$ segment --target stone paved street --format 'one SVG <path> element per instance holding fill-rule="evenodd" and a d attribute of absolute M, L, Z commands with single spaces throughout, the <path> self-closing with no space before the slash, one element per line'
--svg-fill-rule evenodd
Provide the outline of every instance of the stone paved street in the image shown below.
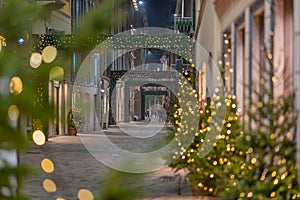
<path fill-rule="evenodd" d="M 86 148 L 86 140 L 93 141 L 103 141 L 106 136 L 115 144 L 121 148 L 133 152 L 146 152 L 150 148 L 159 148 L 164 144 L 163 140 L 167 133 L 165 128 L 153 137 L 149 138 L 141 138 L 131 137 L 123 133 L 122 130 L 128 133 L 137 134 L 139 133 L 130 130 L 137 130 L 137 124 L 126 124 L 120 129 L 116 127 L 103 131 L 105 135 L 98 133 L 80 134 L 77 136 L 58 136 L 49 139 L 44 146 L 39 147 L 34 145 L 28 150 L 21 155 L 21 162 L 34 168 L 35 175 L 30 175 L 25 181 L 23 191 L 34 200 L 66 199 L 70 200 L 74 199 L 78 199 L 77 194 L 80 189 L 87 189 L 93 193 L 95 198 L 100 191 L 109 180 L 114 181 L 107 173 L 114 171 L 100 162 L 97 154 L 101 154 L 100 150 L 92 155 Z M 120 188 L 130 185 L 137 187 L 137 191 L 142 191 L 143 199 L 152 200 L 187 199 L 209 199 L 207 198 L 196 198 L 191 196 L 191 192 L 186 179 L 182 179 L 180 188 L 178 184 L 179 177 L 175 177 L 169 167 L 165 167 L 153 172 L 135 176 L 131 175 L 120 181 L 116 180 L 115 183 Z M 50 159 L 54 164 L 54 172 L 50 173 L 43 172 L 40 162 L 45 158 Z M 50 179 L 56 183 L 56 192 L 46 192 L 43 187 L 43 180 Z M 145 127 L 143 133 L 148 134 L 146 130 L 158 131 L 157 126 L 154 125 Z M 110 156 L 118 156 L 116 153 Z M 180 190 L 181 195 L 177 195 Z"/>

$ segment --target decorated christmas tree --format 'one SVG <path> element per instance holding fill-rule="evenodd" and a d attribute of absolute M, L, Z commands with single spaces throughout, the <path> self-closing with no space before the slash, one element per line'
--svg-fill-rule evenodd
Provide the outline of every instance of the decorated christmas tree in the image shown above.
<path fill-rule="evenodd" d="M 178 93 L 179 98 L 176 112 L 174 113 L 175 121 L 175 131 L 173 135 L 178 144 L 178 148 L 173 157 L 174 160 L 170 166 L 177 170 L 184 169 L 188 170 L 191 187 L 194 195 L 209 195 L 218 196 L 225 189 L 224 181 L 235 176 L 235 167 L 243 164 L 246 157 L 245 153 L 247 146 L 242 143 L 243 133 L 239 121 L 239 109 L 238 109 L 235 96 L 229 95 L 226 99 L 222 98 L 222 94 L 221 90 L 217 88 L 211 99 L 205 102 L 195 102 L 191 101 L 195 95 L 188 86 L 188 83 L 183 81 L 180 89 Z"/>
<path fill-rule="evenodd" d="M 291 199 L 296 199 L 300 198 L 300 189 L 297 179 L 296 154 L 295 125 L 296 122 L 294 113 L 293 102 L 294 99 L 293 94 L 282 94 L 275 97 L 275 84 L 276 80 L 271 64 L 271 70 L 263 70 L 265 80 L 258 91 L 255 91 L 257 97 L 249 114 L 249 118 L 251 123 L 250 129 L 244 136 L 242 140 L 246 143 L 250 145 L 245 153 L 247 156 L 243 164 L 234 169 L 235 174 L 231 180 L 227 184 L 226 190 L 222 196 L 225 199 L 246 199 L 250 198 L 257 199 L 274 199 L 278 200 Z"/>

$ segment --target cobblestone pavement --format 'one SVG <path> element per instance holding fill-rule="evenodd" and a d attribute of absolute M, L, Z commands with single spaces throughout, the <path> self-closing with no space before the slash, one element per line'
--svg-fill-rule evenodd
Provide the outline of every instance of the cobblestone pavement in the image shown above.
<path fill-rule="evenodd" d="M 83 143 L 83 138 L 93 141 L 102 141 L 105 136 L 115 144 L 121 148 L 133 152 L 146 152 L 151 148 L 160 148 L 164 143 L 164 137 L 168 134 L 166 128 L 150 138 L 143 138 L 131 137 L 123 133 L 129 130 L 137 130 L 141 124 L 136 123 L 134 124 L 123 124 L 121 128 L 115 127 L 103 131 L 105 135 L 99 133 L 79 134 L 76 136 L 60 136 L 49 138 L 45 145 L 41 146 L 32 145 L 30 149 L 22 153 L 19 161 L 34 168 L 34 174 L 29 175 L 24 182 L 23 192 L 34 200 L 67 199 L 67 200 L 78 199 L 77 194 L 80 189 L 87 189 L 97 196 L 109 181 L 114 181 L 108 174 L 114 170 L 106 166 L 100 162 L 96 155 L 92 155 L 87 149 Z M 142 191 L 143 198 L 149 200 L 172 200 L 187 199 L 185 200 L 200 199 L 207 200 L 207 197 L 198 198 L 192 197 L 187 180 L 183 178 L 180 180 L 179 176 L 175 177 L 170 168 L 165 167 L 153 172 L 135 176 L 132 175 L 120 181 L 116 180 L 114 184 L 121 188 L 129 185 L 137 187 L 137 191 Z M 41 168 L 41 161 L 46 158 L 50 159 L 54 164 L 54 171 L 51 173 L 44 172 Z M 55 183 L 56 187 L 55 192 L 46 192 L 43 186 L 44 179 L 50 179 Z M 143 128 L 143 133 L 148 134 L 146 130 L 156 131 L 158 126 L 153 124 Z M 132 134 L 139 134 L 139 133 L 132 131 Z"/>

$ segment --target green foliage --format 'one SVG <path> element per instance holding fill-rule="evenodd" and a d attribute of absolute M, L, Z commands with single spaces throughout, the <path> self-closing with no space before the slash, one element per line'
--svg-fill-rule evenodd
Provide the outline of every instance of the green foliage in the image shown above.
<path fill-rule="evenodd" d="M 71 123 L 75 123 L 72 125 L 76 125 L 74 127 L 80 131 L 84 123 L 83 118 L 84 120 L 84 112 L 85 108 L 87 111 L 88 109 L 86 109 L 84 104 L 82 94 L 80 90 L 80 86 L 77 86 L 74 94 L 75 96 L 74 101 L 74 105 L 73 103 L 71 111 L 72 115 L 72 122 L 70 121 Z"/>
<path fill-rule="evenodd" d="M 18 187 L 19 182 L 20 184 L 20 180 L 18 180 L 18 178 L 22 178 L 30 172 L 29 168 L 22 166 L 13 167 L 8 163 L 4 162 L 4 166 L 1 166 L 0 171 L 0 185 L 2 189 L 0 193 L 0 199 L 11 200 L 28 200 L 28 198 L 20 193 L 19 194 Z"/>
<path fill-rule="evenodd" d="M 40 129 L 47 134 L 49 119 L 52 115 L 52 108 L 49 104 L 48 89 L 50 65 L 43 63 L 38 69 L 34 69 L 29 66 L 29 59 L 32 52 L 39 52 L 43 49 L 35 48 L 34 50 L 32 39 L 32 28 L 34 23 L 39 20 L 44 20 L 49 17 L 54 10 L 60 9 L 63 5 L 58 2 L 48 4 L 46 6 L 40 6 L 33 1 L 29 1 L 13 0 L 6 0 L 4 4 L 0 8 L 1 17 L 0 18 L 0 81 L 1 85 L 0 92 L 0 155 L 0 199 L 15 200 L 27 199 L 20 191 L 22 187 L 22 183 L 29 170 L 20 163 L 12 166 L 2 158 L 2 152 L 11 151 L 18 153 L 24 150 L 28 145 L 28 141 L 26 135 L 23 131 L 21 125 L 21 118 L 33 118 L 33 130 Z M 111 25 L 111 17 L 107 10 L 116 6 L 116 1 L 108 0 L 97 9 L 85 16 L 86 21 L 83 24 L 80 33 L 83 38 L 82 43 L 88 40 L 86 36 L 91 35 L 98 34 L 107 30 L 109 25 Z M 12 77 L 18 77 L 22 80 L 21 92 L 10 91 L 10 81 Z M 9 116 L 9 109 L 12 105 L 17 107 L 17 120 Z M 54 63 L 59 66 L 67 65 L 64 58 Z M 124 191 L 119 199 L 124 199 L 130 192 Z M 20 38 L 24 38 L 24 43 L 19 45 L 17 41 Z M 107 190 L 114 190 L 108 188 L 115 187 L 109 183 Z M 67 48 L 65 50 L 66 55 L 70 55 Z M 75 114 L 79 108 L 75 106 Z M 119 18 L 114 17 L 116 22 Z M 74 116 L 75 123 L 77 118 Z M 105 17 L 102 15 L 108 13 Z M 83 106 L 77 105 L 81 108 Z M 128 195 L 129 197 L 134 195 Z"/>
<path fill-rule="evenodd" d="M 264 91 L 256 92 L 258 98 L 251 111 L 249 112 L 249 116 L 252 122 L 252 126 L 248 133 L 244 138 L 250 145 L 247 151 L 247 158 L 243 166 L 235 168 L 235 178 L 228 182 L 227 189 L 222 195 L 223 199 L 246 199 L 250 198 L 257 199 L 296 199 L 300 197 L 299 183 L 297 182 L 296 149 L 295 134 L 294 132 L 296 123 L 293 106 L 294 99 L 293 95 L 285 94 L 279 97 L 273 98 L 274 93 L 272 88 L 274 88 L 273 81 L 263 87 Z M 272 77 L 272 74 L 265 72 L 268 77 Z"/>
<path fill-rule="evenodd" d="M 73 113 L 72 109 L 71 109 L 68 114 L 67 121 L 67 122 L 69 129 L 70 127 L 75 128 L 76 127 L 75 124 Z"/>
<path fill-rule="evenodd" d="M 31 70 L 28 63 L 28 58 L 31 52 L 31 44 L 29 35 L 32 24 L 37 18 L 40 8 L 40 6 L 28 4 L 20 4 L 20 0 L 10 0 L 5 2 L 4 6 L 0 8 L 1 17 L 0 18 L 0 36 L 5 39 L 5 43 L 1 43 L 2 47 L 0 53 L 0 80 L 1 84 L 0 93 L 0 119 L 1 123 L 0 128 L 0 152 L 13 152 L 18 153 L 28 146 L 26 134 L 21 130 L 20 123 L 21 116 L 25 116 L 30 114 L 32 109 L 33 96 L 32 77 Z M 20 192 L 23 180 L 28 171 L 25 167 L 20 164 L 9 164 L 2 156 L 0 159 L 0 199 L 26 199 Z M 23 85 L 17 84 L 17 88 L 21 89 L 20 92 L 12 91 L 12 85 L 10 82 L 13 77 L 18 77 L 21 81 Z M 10 116 L 9 110 L 12 106 L 16 106 L 15 112 L 16 118 Z M 20 37 L 24 38 L 24 44 L 20 45 L 17 42 Z"/>
<path fill-rule="evenodd" d="M 108 174 L 107 175 L 106 180 L 104 184 L 99 191 L 99 194 L 98 194 L 96 199 L 101 200 L 132 200 L 141 199 L 141 190 L 137 188 L 138 179 L 140 176 L 136 174 L 131 174 L 114 171 L 112 171 Z M 132 183 L 130 184 L 127 183 Z"/>
<path fill-rule="evenodd" d="M 174 115 L 175 130 L 172 136 L 178 141 L 184 141 L 183 138 L 190 134 L 195 133 L 188 149 L 182 148 L 180 144 L 175 151 L 174 160 L 170 166 L 176 170 L 185 169 L 189 171 L 189 177 L 194 195 L 207 195 L 218 196 L 225 200 L 234 199 L 283 199 L 296 199 L 300 197 L 300 188 L 297 178 L 295 128 L 296 119 L 293 107 L 294 99 L 293 95 L 285 94 L 274 98 L 274 85 L 272 72 L 264 72 L 264 76 L 267 80 L 271 80 L 267 84 L 259 87 L 261 91 L 255 91 L 257 96 L 252 108 L 248 115 L 251 123 L 251 127 L 245 131 L 246 125 L 242 126 L 239 117 L 238 107 L 235 96 L 230 95 L 223 101 L 218 94 L 214 95 L 212 101 L 207 102 L 201 107 L 197 108 L 200 115 L 199 122 L 199 126 L 196 132 L 189 129 L 178 131 L 185 127 L 186 121 L 182 120 L 182 116 L 191 114 L 186 109 L 178 116 L 178 107 Z M 226 105 L 226 115 L 220 124 L 215 116 L 222 110 L 221 105 Z M 183 99 L 192 94 L 186 92 L 185 87 L 179 91 L 180 96 L 186 96 Z M 214 147 L 208 151 L 204 150 L 210 146 Z M 181 101 L 185 104 L 190 102 Z"/>
<path fill-rule="evenodd" d="M 218 196 L 221 192 L 225 190 L 224 186 L 224 181 L 232 175 L 235 166 L 242 164 L 246 156 L 242 153 L 239 153 L 245 148 L 240 141 L 243 135 L 240 125 L 238 116 L 236 100 L 234 96 L 230 96 L 224 101 L 217 95 L 215 95 L 213 101 L 205 103 L 198 111 L 200 113 L 199 122 L 198 120 L 199 126 L 191 143 L 188 150 L 179 152 L 182 156 L 174 161 L 170 166 L 178 170 L 184 168 L 189 170 L 189 177 L 194 194 L 195 195 L 209 195 Z M 226 115 L 221 124 L 218 124 L 215 117 L 219 111 L 223 109 L 221 104 L 226 105 Z"/>

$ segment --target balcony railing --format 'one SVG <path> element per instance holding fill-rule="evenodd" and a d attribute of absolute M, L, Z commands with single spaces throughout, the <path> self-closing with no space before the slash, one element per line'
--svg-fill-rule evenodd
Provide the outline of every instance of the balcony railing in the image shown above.
<path fill-rule="evenodd" d="M 174 16 L 174 29 L 175 33 L 183 33 L 189 35 L 193 33 L 194 32 L 193 27 L 193 19 L 192 17 L 188 17 Z"/>

